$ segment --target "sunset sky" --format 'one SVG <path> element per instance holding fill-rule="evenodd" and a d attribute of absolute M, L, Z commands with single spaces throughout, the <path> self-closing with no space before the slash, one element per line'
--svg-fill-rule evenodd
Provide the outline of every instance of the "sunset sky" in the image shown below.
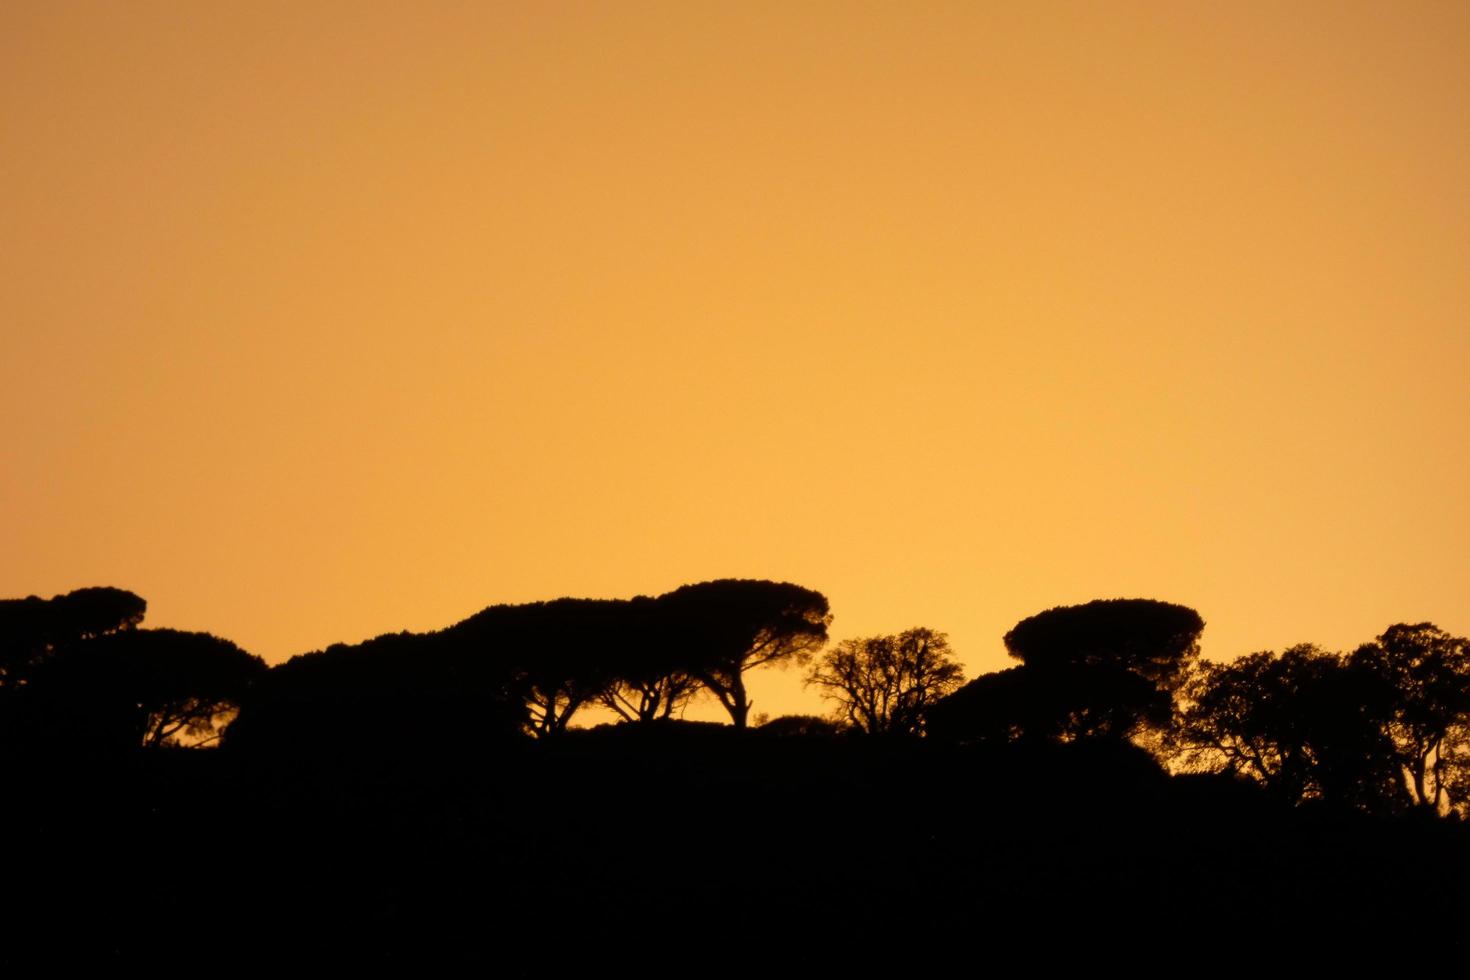
<path fill-rule="evenodd" d="M 126 587 L 149 599 L 148 625 L 213 631 L 274 662 L 333 642 L 445 626 L 489 604 L 565 596 L 627 597 L 721 576 L 791 580 L 830 597 L 834 639 L 927 626 L 947 632 L 971 675 L 1007 665 L 999 637 L 1022 617 L 1051 606 L 1126 595 L 1182 602 L 1203 614 L 1205 655 L 1218 659 L 1305 641 L 1347 649 L 1404 620 L 1470 634 L 1470 4 L 1462 3 L 441 3 L 7 3 L 0 5 L 0 507 L 0 596 L 51 595 L 90 584 Z M 755 712 L 822 711 L 791 672 L 754 683 Z"/>

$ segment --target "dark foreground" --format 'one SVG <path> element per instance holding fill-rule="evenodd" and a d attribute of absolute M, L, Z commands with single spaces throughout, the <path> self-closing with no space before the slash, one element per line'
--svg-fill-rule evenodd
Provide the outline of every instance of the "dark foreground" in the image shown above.
<path fill-rule="evenodd" d="M 904 971 L 930 972 L 949 962 L 986 974 L 1016 957 L 1032 967 L 1077 960 L 1171 972 L 1176 966 L 1289 955 L 1305 960 L 1463 954 L 1470 829 L 1458 822 L 1279 808 L 1253 787 L 1217 777 L 1167 777 L 1142 752 L 1091 745 L 986 752 L 918 743 L 788 737 L 693 727 L 667 731 L 601 730 L 469 757 L 450 748 L 434 758 L 175 750 L 105 760 L 11 758 L 3 816 L 6 879 L 0 906 L 3 965 L 105 964 L 212 974 L 243 968 L 378 966 L 399 972 L 452 964 L 499 975 L 559 977 L 592 971 L 654 976 Z"/>

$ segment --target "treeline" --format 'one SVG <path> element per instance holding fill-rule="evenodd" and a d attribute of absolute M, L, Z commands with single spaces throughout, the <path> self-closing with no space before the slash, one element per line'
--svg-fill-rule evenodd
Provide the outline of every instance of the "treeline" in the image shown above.
<path fill-rule="evenodd" d="M 112 752 L 140 747 L 159 747 L 185 735 L 198 745 L 216 742 L 253 683 L 267 675 L 267 664 L 228 641 L 208 634 L 139 627 L 146 613 L 146 600 L 130 592 L 111 587 L 84 588 L 49 600 L 33 597 L 0 601 L 0 736 L 9 750 Z"/>
<path fill-rule="evenodd" d="M 645 973 L 927 972 L 981 954 L 1182 962 L 1203 954 L 1261 956 L 1246 934 L 1319 960 L 1340 951 L 1403 949 L 1404 936 L 1430 936 L 1437 950 L 1462 947 L 1470 844 L 1465 812 L 1466 642 L 1428 626 L 1397 626 L 1346 655 L 1305 648 L 1211 664 L 1198 656 L 1203 619 L 1190 608 L 1149 600 L 1108 600 L 1039 612 L 1005 635 L 1015 666 L 967 681 L 942 633 L 926 628 L 828 643 L 829 606 L 821 594 L 785 583 L 725 579 L 627 601 L 566 600 L 489 608 L 439 632 L 394 634 L 305 654 L 273 668 L 216 636 L 144 628 L 144 600 L 116 588 L 0 603 L 0 761 L 6 765 L 7 888 L 0 889 L 0 967 L 204 963 L 215 969 L 309 963 L 326 969 L 470 967 L 506 977 L 627 969 Z M 744 686 L 751 669 L 799 663 L 832 712 L 761 720 Z M 730 715 L 725 725 L 678 720 L 691 695 L 717 698 Z M 573 729 L 592 704 L 620 712 L 618 723 Z"/>
<path fill-rule="evenodd" d="M 1099 600 L 1085 605 L 1056 608 L 1021 621 L 1003 640 L 1020 666 L 980 677 L 933 707 L 930 734 L 966 742 L 996 744 L 1128 740 L 1145 747 L 1174 772 L 1226 774 L 1255 781 L 1278 801 L 1291 805 L 1313 802 L 1386 816 L 1408 811 L 1464 817 L 1470 809 L 1470 642 L 1428 624 L 1398 624 L 1346 655 L 1303 644 L 1281 652 L 1257 652 L 1224 664 L 1199 659 L 1198 638 L 1204 623 L 1192 609 L 1146 600 Z"/>
<path fill-rule="evenodd" d="M 1198 657 L 1203 618 L 1187 607 L 1153 600 L 1115 599 L 1047 610 L 1019 622 L 1003 639 L 1017 665 L 967 682 L 942 632 L 921 628 L 827 645 L 831 613 L 824 595 L 790 583 L 728 579 L 685 586 L 660 596 L 618 600 L 569 599 L 490 607 L 438 632 L 390 634 L 299 656 L 272 668 L 218 636 L 141 627 L 146 601 L 118 588 L 91 588 L 50 599 L 0 601 L 0 732 L 9 751 L 119 753 L 171 745 L 221 745 L 234 752 L 410 757 L 435 752 L 473 753 L 562 735 L 582 708 L 601 705 L 632 726 L 668 726 L 702 693 L 722 704 L 734 729 L 751 727 L 747 673 L 767 665 L 803 664 L 807 681 L 834 704 L 831 715 L 779 717 L 760 726 L 770 735 L 907 737 L 959 746 L 1034 746 L 1086 743 L 1142 745 L 1172 772 L 1222 774 L 1250 780 L 1287 805 L 1312 801 L 1384 815 L 1410 811 L 1465 815 L 1470 805 L 1470 643 L 1427 624 L 1397 625 L 1347 655 L 1304 646 L 1214 664 Z"/>
<path fill-rule="evenodd" d="M 490 607 L 446 629 L 428 633 L 398 633 L 298 656 L 273 668 L 211 634 L 142 629 L 146 601 L 118 588 L 90 588 L 47 600 L 35 597 L 0 602 L 0 712 L 10 736 L 39 748 L 64 743 L 113 750 L 160 744 L 181 733 L 234 745 L 396 745 L 422 748 L 460 736 L 479 741 L 561 734 L 580 708 L 600 704 L 633 723 L 674 718 L 697 693 L 708 692 L 726 709 L 735 728 L 746 728 L 751 707 L 744 675 L 764 665 L 806 660 L 826 643 L 830 614 L 825 596 L 791 584 L 751 580 L 723 580 L 686 586 L 663 595 L 622 600 L 569 599 Z"/>

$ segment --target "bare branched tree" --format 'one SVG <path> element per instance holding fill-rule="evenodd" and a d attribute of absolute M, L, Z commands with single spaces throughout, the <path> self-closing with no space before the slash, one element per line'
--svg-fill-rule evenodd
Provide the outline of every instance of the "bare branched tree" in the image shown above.
<path fill-rule="evenodd" d="M 958 689 L 964 680 L 962 668 L 954 659 L 945 635 L 926 628 L 914 628 L 897 635 L 845 640 L 827 652 L 808 674 L 807 684 L 821 688 L 825 697 L 837 702 L 839 716 L 856 728 L 868 734 L 893 734 L 916 735 L 923 733 L 926 711 L 933 703 Z"/>

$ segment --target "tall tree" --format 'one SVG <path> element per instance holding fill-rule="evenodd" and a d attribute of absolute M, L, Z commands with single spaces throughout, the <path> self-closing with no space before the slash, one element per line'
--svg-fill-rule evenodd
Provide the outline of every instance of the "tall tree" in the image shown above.
<path fill-rule="evenodd" d="M 1350 656 L 1353 665 L 1379 679 L 1393 697 L 1385 724 L 1418 806 L 1435 812 L 1468 802 L 1464 797 L 1470 749 L 1470 640 L 1451 635 L 1427 622 L 1413 625 L 1399 624 L 1389 627 L 1375 642 L 1363 645 Z"/>
<path fill-rule="evenodd" d="M 738 730 L 747 727 L 751 705 L 745 684 L 746 672 L 765 665 L 805 664 L 825 644 L 831 617 L 827 599 L 819 593 L 793 584 L 758 580 L 725 579 L 685 586 L 659 597 L 660 614 L 668 617 L 670 628 L 677 630 L 688 653 L 690 672 L 721 702 Z"/>
<path fill-rule="evenodd" d="M 934 703 L 963 684 L 963 668 L 954 659 L 945 634 L 925 628 L 914 628 L 899 634 L 846 640 L 825 652 L 809 673 L 806 683 L 821 688 L 825 697 L 837 702 L 839 715 L 848 723 L 866 734 L 922 734 L 927 712 Z"/>

